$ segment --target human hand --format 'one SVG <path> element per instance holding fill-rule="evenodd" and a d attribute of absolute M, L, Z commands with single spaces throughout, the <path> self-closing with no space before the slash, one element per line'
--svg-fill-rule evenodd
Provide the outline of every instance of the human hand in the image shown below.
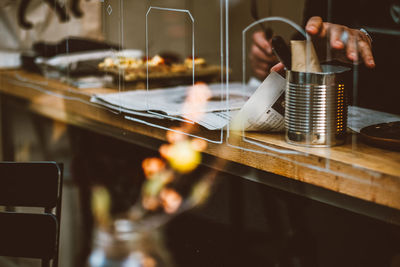
<path fill-rule="evenodd" d="M 359 62 L 359 55 L 361 55 L 361 59 L 368 68 L 376 67 L 371 48 L 371 41 L 367 34 L 359 30 L 346 27 L 346 26 L 324 22 L 321 17 L 316 16 L 310 18 L 307 23 L 306 28 L 307 33 L 314 37 L 319 38 L 326 42 L 329 41 L 330 46 L 331 46 L 334 58 L 346 62 Z M 342 34 L 346 32 L 347 36 L 347 42 L 344 43 L 342 39 Z M 320 50 L 317 44 L 316 46 L 316 51 Z"/>
<path fill-rule="evenodd" d="M 257 31 L 252 35 L 253 42 L 250 53 L 251 66 L 256 77 L 263 81 L 270 72 L 272 66 L 279 62 L 277 58 L 273 53 L 271 44 L 266 39 L 264 31 Z"/>

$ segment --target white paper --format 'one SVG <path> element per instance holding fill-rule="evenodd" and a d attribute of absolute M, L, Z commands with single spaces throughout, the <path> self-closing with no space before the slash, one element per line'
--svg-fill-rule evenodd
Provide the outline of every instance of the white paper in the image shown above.
<path fill-rule="evenodd" d="M 271 73 L 263 83 L 256 89 L 252 86 L 244 86 L 239 83 L 233 83 L 229 84 L 229 105 L 224 97 L 221 98 L 221 84 L 212 84 L 208 86 L 211 93 L 211 97 L 201 109 L 192 114 L 184 112 L 184 104 L 188 91 L 188 86 L 180 86 L 176 87 L 150 90 L 141 90 L 131 91 L 109 94 L 96 95 L 92 97 L 91 101 L 129 114 L 143 116 L 149 110 L 170 116 L 177 116 L 194 122 L 210 130 L 217 130 L 225 127 L 234 119 L 237 124 L 232 124 L 234 130 L 240 130 L 244 127 L 245 130 L 259 131 L 263 130 L 268 131 L 282 131 L 284 127 L 284 103 L 285 79 L 276 73 Z"/>
<path fill-rule="evenodd" d="M 200 118 L 194 119 L 187 115 L 183 116 L 186 119 L 193 121 L 209 130 L 219 130 L 225 127 L 231 120 L 239 111 L 237 110 L 232 110 L 228 111 L 224 111 L 210 112 L 203 114 Z"/>
<path fill-rule="evenodd" d="M 96 98 L 92 98 L 91 101 L 91 102 L 105 107 L 115 111 L 121 112 L 132 115 L 137 116 L 152 118 L 163 119 L 163 118 L 164 117 L 153 114 L 141 111 L 137 111 L 125 109 L 102 101 L 102 100 Z"/>
<path fill-rule="evenodd" d="M 243 130 L 250 131 L 284 131 L 284 102 L 285 100 L 284 95 L 286 84 L 286 80 L 276 72 L 271 72 L 237 114 L 232 121 L 230 129 L 237 131 Z"/>
<path fill-rule="evenodd" d="M 190 114 L 185 114 L 184 109 L 184 104 L 188 91 L 188 86 L 179 86 L 177 87 L 158 89 L 129 91 L 117 93 L 96 95 L 92 97 L 92 102 L 97 99 L 117 107 L 121 107 L 127 110 L 144 111 L 150 110 L 172 116 L 181 116 L 185 115 L 190 117 Z M 195 112 L 202 113 L 240 109 L 248 98 L 252 95 L 252 90 L 243 90 L 242 85 L 238 83 L 235 83 L 230 85 L 230 105 L 228 108 L 220 85 L 221 84 L 211 84 L 209 87 L 211 93 L 211 97 L 204 106 L 199 110 Z"/>

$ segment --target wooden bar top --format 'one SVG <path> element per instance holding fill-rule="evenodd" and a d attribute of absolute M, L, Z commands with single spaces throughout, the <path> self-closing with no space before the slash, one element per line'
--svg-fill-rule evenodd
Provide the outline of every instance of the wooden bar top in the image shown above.
<path fill-rule="evenodd" d="M 257 133 L 246 133 L 247 142 L 232 132 L 228 143 L 225 138 L 222 144 L 209 143 L 206 153 L 215 157 L 238 163 L 267 172 L 280 175 L 354 197 L 400 210 L 400 152 L 381 149 L 366 145 L 358 140 L 356 135 L 350 136 L 345 145 L 329 148 L 308 148 L 290 145 L 285 142 L 283 134 Z M 165 140 L 165 130 L 128 120 L 122 115 L 111 112 L 89 102 L 93 94 L 114 92 L 117 90 L 104 88 L 78 89 L 54 80 L 47 79 L 37 74 L 30 73 L 20 70 L 1 70 L 0 75 L 0 92 L 27 100 L 29 109 L 52 119 L 79 126 L 88 126 L 90 122 L 95 122 L 101 125 L 111 126 L 126 132 L 131 132 L 160 140 Z M 256 146 L 250 142 L 259 142 L 263 147 Z M 219 132 L 214 133 L 206 132 L 218 138 Z M 163 121 L 164 126 L 168 127 L 168 121 Z"/>

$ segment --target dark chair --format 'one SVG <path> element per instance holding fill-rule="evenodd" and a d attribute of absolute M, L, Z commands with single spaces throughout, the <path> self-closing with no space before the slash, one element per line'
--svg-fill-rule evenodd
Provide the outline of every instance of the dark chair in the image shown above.
<path fill-rule="evenodd" d="M 43 213 L 26 213 L 11 211 L 0 212 L 0 256 L 32 258 L 41 259 L 42 267 L 49 267 L 52 260 L 52 267 L 58 267 L 58 256 L 60 225 L 61 211 L 62 181 L 63 165 L 52 162 L 22 163 L 5 162 L 0 162 L 0 205 L 8 207 L 36 207 L 44 209 Z"/>

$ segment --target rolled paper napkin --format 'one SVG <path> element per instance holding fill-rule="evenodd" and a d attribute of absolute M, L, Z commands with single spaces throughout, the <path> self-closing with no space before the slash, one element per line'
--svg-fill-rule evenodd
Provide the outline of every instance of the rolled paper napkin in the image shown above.
<path fill-rule="evenodd" d="M 307 62 L 306 56 L 307 56 L 307 41 L 303 40 L 291 40 L 292 62 L 292 66 L 291 70 L 293 71 L 300 72 L 322 72 L 322 70 L 316 52 L 312 43 L 311 41 L 310 43 L 310 52 L 308 56 L 310 57 L 309 61 Z M 307 68 L 307 63 L 310 65 Z"/>
<path fill-rule="evenodd" d="M 239 112 L 233 117 L 230 127 L 230 130 L 237 131 L 264 131 L 279 132 L 284 130 L 284 105 L 286 81 L 281 75 L 275 72 L 271 72 L 243 106 Z"/>

